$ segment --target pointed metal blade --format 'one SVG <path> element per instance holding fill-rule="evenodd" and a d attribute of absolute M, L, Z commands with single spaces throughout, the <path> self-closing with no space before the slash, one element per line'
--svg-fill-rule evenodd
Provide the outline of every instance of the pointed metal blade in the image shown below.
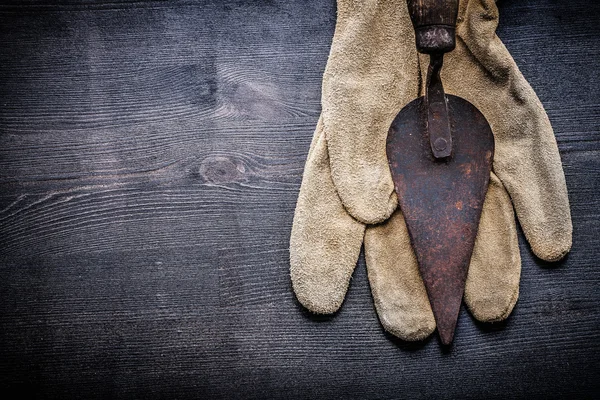
<path fill-rule="evenodd" d="M 427 111 L 423 97 L 414 100 L 401 110 L 390 127 L 387 142 L 387 154 L 401 210 L 404 215 L 421 274 L 426 288 L 442 343 L 448 344 L 452 341 L 463 297 L 466 278 L 489 180 L 494 150 L 494 139 L 488 122 L 477 108 L 462 98 L 446 94 L 453 143 L 451 156 L 438 160 L 433 156 L 426 127 Z"/>

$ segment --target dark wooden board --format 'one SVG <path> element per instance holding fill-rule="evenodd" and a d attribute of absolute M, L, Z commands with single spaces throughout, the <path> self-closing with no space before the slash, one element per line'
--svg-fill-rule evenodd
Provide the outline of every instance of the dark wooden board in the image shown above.
<path fill-rule="evenodd" d="M 558 139 L 570 194 L 574 228 L 574 246 L 566 260 L 553 266 L 535 258 L 520 233 L 523 268 L 520 299 L 512 316 L 503 324 L 478 324 L 463 308 L 452 351 L 441 351 L 436 337 L 413 345 L 384 334 L 374 311 L 362 257 L 343 308 L 333 317 L 311 317 L 293 298 L 288 275 L 289 235 L 305 157 L 320 110 L 320 84 L 335 24 L 334 0 L 281 1 L 11 1 L 0 2 L 0 388 L 17 390 L 18 398 L 362 398 L 593 398 L 600 387 L 600 262 L 600 68 L 600 2 L 546 0 L 502 1 L 499 34 L 546 107 Z"/>

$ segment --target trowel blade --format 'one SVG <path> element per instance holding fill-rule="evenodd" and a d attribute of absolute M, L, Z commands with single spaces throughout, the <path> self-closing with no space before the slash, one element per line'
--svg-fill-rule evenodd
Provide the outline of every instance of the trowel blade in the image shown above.
<path fill-rule="evenodd" d="M 404 215 L 421 274 L 424 282 L 442 343 L 447 344 L 452 342 L 463 296 L 468 269 L 476 237 L 483 204 L 488 186 L 494 151 L 494 139 L 489 125 L 482 113 L 467 100 L 446 94 L 453 144 L 452 156 L 442 159 L 434 159 L 426 130 L 427 112 L 424 97 L 414 100 L 401 110 L 393 122 L 388 133 L 387 154 L 401 210 Z"/>

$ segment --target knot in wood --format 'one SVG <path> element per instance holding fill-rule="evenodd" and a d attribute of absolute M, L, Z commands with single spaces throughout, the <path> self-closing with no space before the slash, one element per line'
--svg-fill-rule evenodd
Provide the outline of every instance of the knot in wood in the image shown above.
<path fill-rule="evenodd" d="M 228 183 L 240 181 L 245 172 L 245 167 L 241 161 L 225 156 L 210 156 L 203 160 L 199 168 L 199 172 L 204 181 L 211 183 Z"/>

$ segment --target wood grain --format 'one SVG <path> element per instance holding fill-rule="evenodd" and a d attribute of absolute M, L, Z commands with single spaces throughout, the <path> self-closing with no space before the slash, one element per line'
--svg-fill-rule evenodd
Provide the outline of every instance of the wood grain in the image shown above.
<path fill-rule="evenodd" d="M 320 86 L 335 23 L 335 1 L 31 1 L 1 1 L 0 7 L 0 386 L 19 390 L 19 398 L 361 398 L 594 398 L 600 388 L 600 295 L 599 286 L 600 221 L 600 71 L 593 61 L 600 59 L 600 3 L 586 1 L 510 0 L 500 1 L 501 23 L 498 33 L 546 107 L 557 136 L 569 188 L 574 227 L 574 246 L 567 259 L 555 265 L 536 260 L 520 232 L 523 267 L 520 299 L 512 316 L 504 324 L 479 324 L 463 309 L 451 351 L 442 351 L 435 336 L 422 343 L 405 343 L 385 334 L 375 315 L 362 256 L 341 312 L 331 317 L 310 316 L 294 299 L 288 278 L 289 234 L 305 158 L 320 109 Z"/>

